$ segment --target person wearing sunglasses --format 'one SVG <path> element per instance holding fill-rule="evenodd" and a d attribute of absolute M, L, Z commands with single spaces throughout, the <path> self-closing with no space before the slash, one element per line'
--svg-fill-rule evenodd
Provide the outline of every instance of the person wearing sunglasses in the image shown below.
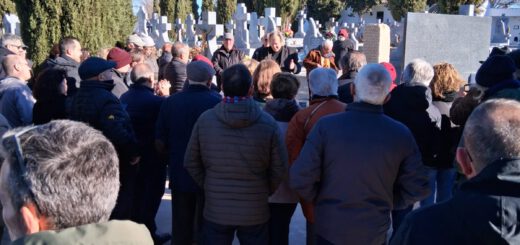
<path fill-rule="evenodd" d="M 1 64 L 7 55 L 18 55 L 24 58 L 25 58 L 27 46 L 22 41 L 21 37 L 13 34 L 6 34 L 1 37 L 0 44 L 1 44 L 0 51 L 0 64 Z M 3 68 L 3 67 L 0 66 L 0 79 L 6 78 L 6 74 Z"/>
<path fill-rule="evenodd" d="M 154 244 L 145 226 L 129 221 L 108 221 L 116 202 L 119 188 L 119 162 L 115 149 L 109 140 L 100 132 L 83 123 L 66 120 L 57 120 L 44 125 L 14 129 L 4 134 L 0 144 L 3 161 L 0 172 L 0 200 L 3 206 L 3 216 L 12 244 Z"/>

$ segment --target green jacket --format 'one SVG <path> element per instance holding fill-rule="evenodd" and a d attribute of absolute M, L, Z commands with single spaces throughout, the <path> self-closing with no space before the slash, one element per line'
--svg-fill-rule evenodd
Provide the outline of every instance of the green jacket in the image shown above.
<path fill-rule="evenodd" d="M 140 225 L 130 221 L 119 221 L 115 220 L 104 223 L 94 224 L 89 224 L 57 231 L 45 231 L 31 234 L 17 240 L 12 243 L 14 245 L 22 244 L 39 245 L 54 244 L 52 245 L 87 244 L 94 244 L 98 245 L 105 244 L 119 244 L 154 245 L 148 229 L 144 225 Z"/>

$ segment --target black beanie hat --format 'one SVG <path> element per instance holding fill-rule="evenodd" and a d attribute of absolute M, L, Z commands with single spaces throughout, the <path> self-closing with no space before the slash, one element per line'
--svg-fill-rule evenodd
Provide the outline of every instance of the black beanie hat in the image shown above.
<path fill-rule="evenodd" d="M 516 70 L 515 64 L 511 58 L 507 56 L 503 55 L 490 56 L 484 63 L 483 63 L 479 69 L 476 74 L 476 83 L 484 87 L 490 87 L 501 82 L 509 79 L 513 79 L 513 74 Z"/>

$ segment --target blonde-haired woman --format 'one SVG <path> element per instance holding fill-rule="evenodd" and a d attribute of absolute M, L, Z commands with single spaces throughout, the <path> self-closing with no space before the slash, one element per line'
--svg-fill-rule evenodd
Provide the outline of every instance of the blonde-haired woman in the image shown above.
<path fill-rule="evenodd" d="M 442 115 L 440 142 L 441 142 L 434 168 L 430 171 L 430 179 L 431 195 L 420 203 L 423 205 L 428 205 L 447 200 L 451 198 L 456 172 L 453 164 L 455 157 L 455 150 L 460 138 L 461 129 L 451 122 L 450 117 L 450 109 L 454 100 L 458 97 L 458 93 L 460 89 L 465 83 L 454 66 L 448 63 L 440 63 L 433 66 L 434 70 L 434 77 L 430 84 L 434 104 Z"/>
<path fill-rule="evenodd" d="M 262 108 L 264 107 L 266 102 L 272 98 L 270 88 L 270 86 L 273 76 L 281 71 L 280 66 L 274 61 L 269 59 L 261 61 L 255 70 L 253 74 L 254 98 Z"/>

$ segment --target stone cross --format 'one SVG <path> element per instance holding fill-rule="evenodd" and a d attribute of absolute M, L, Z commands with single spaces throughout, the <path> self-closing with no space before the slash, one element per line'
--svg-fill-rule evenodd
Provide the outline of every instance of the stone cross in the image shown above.
<path fill-rule="evenodd" d="M 233 35 L 235 27 L 233 19 L 231 19 L 224 25 L 225 27 L 225 32 L 228 33 L 232 33 Z"/>
<path fill-rule="evenodd" d="M 311 50 L 319 46 L 324 40 L 324 39 L 316 25 L 316 23 L 313 18 L 309 18 L 309 30 L 304 38 L 304 49 L 305 53 L 307 53 Z"/>
<path fill-rule="evenodd" d="M 202 13 L 201 23 L 196 25 L 197 32 L 204 35 L 208 45 L 205 51 L 205 55 L 209 58 L 211 58 L 213 54 L 218 48 L 216 38 L 219 36 L 224 34 L 224 29 L 222 25 L 217 24 L 216 16 L 216 12 L 207 11 Z"/>
<path fill-rule="evenodd" d="M 183 38 L 182 36 L 183 32 L 183 28 L 184 26 L 180 18 L 177 18 L 174 26 L 175 26 L 176 37 L 176 41 L 183 43 Z"/>
<path fill-rule="evenodd" d="M 190 47 L 194 47 L 196 45 L 197 39 L 197 38 L 194 27 L 195 23 L 195 21 L 193 15 L 194 14 L 189 14 L 186 19 L 185 23 L 186 27 L 186 38 L 187 42 Z"/>
<path fill-rule="evenodd" d="M 171 23 L 168 23 L 168 17 L 166 16 L 161 16 L 159 22 L 158 30 L 159 32 L 159 37 L 157 41 L 156 42 L 156 46 L 160 48 L 161 47 L 166 43 L 171 42 L 169 38 L 168 33 L 171 29 L 172 31 L 172 27 Z"/>
<path fill-rule="evenodd" d="M 253 48 L 258 48 L 262 46 L 262 43 L 260 39 L 259 34 L 258 26 L 259 20 L 256 12 L 252 12 L 251 14 L 250 12 L 249 25 L 249 39 L 250 47 Z"/>
<path fill-rule="evenodd" d="M 239 49 L 248 49 L 250 48 L 249 43 L 249 33 L 247 27 L 247 22 L 249 18 L 249 14 L 247 12 L 247 8 L 244 3 L 239 3 L 237 6 L 236 10 L 232 17 L 236 24 L 236 27 L 234 35 L 235 39 L 235 46 Z"/>
<path fill-rule="evenodd" d="M 304 22 L 306 18 L 306 15 L 302 9 L 301 11 L 299 11 L 297 16 L 298 24 L 298 30 L 295 34 L 294 37 L 297 38 L 304 38 L 306 33 L 305 32 L 304 26 Z"/>
<path fill-rule="evenodd" d="M 20 21 L 17 15 L 13 14 L 4 14 L 3 20 L 4 32 L 5 33 L 14 34 L 20 36 Z"/>
<path fill-rule="evenodd" d="M 160 25 L 160 17 L 158 13 L 153 13 L 152 18 L 150 21 L 149 36 L 153 38 L 156 42 L 156 44 L 160 37 L 159 31 Z"/>
<path fill-rule="evenodd" d="M 144 6 L 141 6 L 137 14 L 137 21 L 135 29 L 135 32 L 138 33 L 148 35 L 147 21 L 148 17 L 145 9 Z"/>

